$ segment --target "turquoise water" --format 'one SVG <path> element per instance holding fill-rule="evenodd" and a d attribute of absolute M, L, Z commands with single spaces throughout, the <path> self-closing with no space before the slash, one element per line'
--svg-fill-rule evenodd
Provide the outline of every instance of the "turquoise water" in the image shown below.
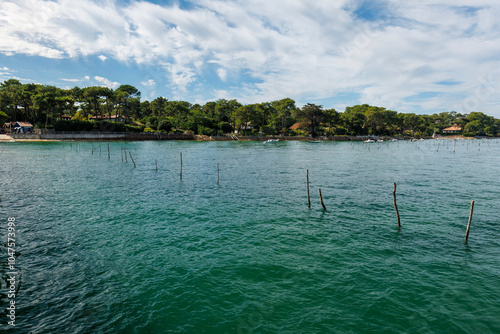
<path fill-rule="evenodd" d="M 0 204 L 2 281 L 0 330 L 21 333 L 459 333 L 500 333 L 500 144 L 496 141 L 459 141 L 453 151 L 454 141 L 428 141 L 418 142 L 364 143 L 244 142 L 111 142 L 109 161 L 106 143 L 89 142 L 19 143 L 0 143 L 1 200 Z M 21 274 L 14 331 L 7 323 L 6 266 L 7 217 L 16 217 L 16 265 Z M 393 181 L 398 183 L 397 196 L 403 229 L 398 232 L 392 197 Z M 471 200 L 476 200 L 468 245 L 463 242 Z M 121 147 L 130 151 L 137 166 L 122 160 Z M 307 206 L 306 169 L 310 174 L 311 209 Z M 321 188 L 327 212 L 323 212 L 317 190 Z M 182 181 L 180 177 L 180 151 L 183 158 Z M 217 162 L 220 166 L 220 182 L 217 186 Z"/>

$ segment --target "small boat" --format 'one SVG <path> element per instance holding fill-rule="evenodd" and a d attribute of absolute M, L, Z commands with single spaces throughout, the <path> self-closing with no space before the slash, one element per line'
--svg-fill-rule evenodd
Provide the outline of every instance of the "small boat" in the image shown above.
<path fill-rule="evenodd" d="M 263 143 L 270 143 L 279 142 L 279 139 L 270 139 L 266 141 L 263 141 Z"/>
<path fill-rule="evenodd" d="M 384 142 L 384 140 L 377 140 L 377 142 Z"/>
<path fill-rule="evenodd" d="M 366 143 L 372 143 L 376 141 L 369 139 L 364 141 Z"/>

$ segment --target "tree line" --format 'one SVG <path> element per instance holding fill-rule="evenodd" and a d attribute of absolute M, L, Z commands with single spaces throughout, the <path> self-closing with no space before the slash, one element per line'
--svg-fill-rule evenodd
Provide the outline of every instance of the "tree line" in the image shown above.
<path fill-rule="evenodd" d="M 29 121 L 37 128 L 51 128 L 57 130 L 89 131 L 94 130 L 134 131 L 187 132 L 203 135 L 222 135 L 235 132 L 247 135 L 311 135 L 315 136 L 352 135 L 383 135 L 387 136 L 410 135 L 428 136 L 441 133 L 443 129 L 455 124 L 463 129 L 464 134 L 475 136 L 498 136 L 500 131 L 500 120 L 480 112 L 472 112 L 464 115 L 454 111 L 428 115 L 421 115 L 413 113 L 403 113 L 365 104 L 346 107 L 342 113 L 334 109 L 325 109 L 321 105 L 307 104 L 299 108 L 294 100 L 289 98 L 268 102 L 244 105 L 234 99 L 230 100 L 224 99 L 208 102 L 203 105 L 190 103 L 186 101 L 170 101 L 163 97 L 142 101 L 140 91 L 132 85 L 122 85 L 116 89 L 99 86 L 80 88 L 62 89 L 54 86 L 30 83 L 26 85 L 15 79 L 9 79 L 0 84 L 0 121 Z M 70 116 L 72 120 L 62 120 L 63 116 Z M 112 126 L 103 126 L 106 122 Z"/>

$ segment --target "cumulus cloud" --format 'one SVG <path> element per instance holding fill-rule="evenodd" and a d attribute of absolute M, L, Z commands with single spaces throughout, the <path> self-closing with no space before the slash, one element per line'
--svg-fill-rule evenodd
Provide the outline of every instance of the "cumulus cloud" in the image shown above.
<path fill-rule="evenodd" d="M 89 76 L 85 76 L 82 78 L 63 78 L 59 80 L 67 82 L 80 83 L 86 81 L 87 81 L 91 78 Z"/>
<path fill-rule="evenodd" d="M 99 3 L 89 0 L 18 0 L 0 2 L 0 52 L 4 54 L 24 54 L 56 59 L 94 55 L 105 61 L 109 57 L 125 63 L 134 63 L 156 68 L 159 73 L 154 79 L 167 81 L 176 94 L 185 95 L 201 82 L 204 86 L 204 94 L 207 99 L 231 93 L 242 102 L 256 102 L 281 98 L 289 96 L 302 102 L 330 99 L 333 103 L 347 93 L 357 94 L 360 103 L 369 103 L 407 112 L 449 110 L 452 105 L 467 111 L 463 102 L 473 98 L 474 106 L 492 114 L 498 113 L 493 94 L 476 96 L 483 77 L 493 75 L 492 89 L 498 91 L 500 48 L 499 22 L 500 6 L 496 0 L 423 0 L 415 3 L 389 0 L 374 3 L 358 0 L 323 1 L 289 0 L 286 5 L 269 0 L 201 0 L 190 9 L 180 8 L 178 4 L 162 5 L 133 0 L 128 2 L 108 1 Z M 208 78 L 215 75 L 228 86 L 222 89 L 211 85 Z M 119 85 L 104 78 L 94 78 L 106 86 Z M 453 85 L 438 84 L 445 81 L 458 83 Z"/>
<path fill-rule="evenodd" d="M 114 89 L 120 86 L 120 83 L 116 82 L 112 82 L 112 81 L 106 78 L 98 76 L 96 76 L 93 78 L 101 84 L 101 85 L 109 88 Z"/>
<path fill-rule="evenodd" d="M 155 86 L 156 84 L 155 80 L 153 79 L 149 79 L 146 81 L 144 81 L 140 83 L 141 85 L 146 86 Z"/>

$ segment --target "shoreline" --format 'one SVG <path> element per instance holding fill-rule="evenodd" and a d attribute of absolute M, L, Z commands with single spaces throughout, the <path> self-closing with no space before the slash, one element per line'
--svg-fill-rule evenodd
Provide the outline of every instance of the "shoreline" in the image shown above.
<path fill-rule="evenodd" d="M 454 136 L 424 137 L 411 137 L 407 136 L 403 137 L 366 136 L 346 136 L 328 137 L 325 139 L 321 139 L 309 137 L 304 137 L 290 136 L 288 137 L 274 136 L 210 136 L 194 135 L 182 138 L 170 138 L 160 137 L 133 139 L 135 138 L 125 138 L 118 136 L 110 136 L 106 138 L 66 138 L 62 139 L 48 138 L 40 138 L 40 135 L 36 135 L 36 138 L 26 138 L 27 136 L 23 134 L 23 138 L 15 138 L 4 134 L 0 134 L 0 143 L 9 142 L 59 142 L 88 141 L 114 141 L 118 142 L 125 141 L 166 141 L 171 140 L 194 141 L 202 142 L 207 141 L 259 141 L 263 142 L 272 139 L 282 141 L 302 141 L 306 142 L 310 141 L 319 142 L 353 141 L 362 142 L 368 139 L 377 139 L 385 141 L 398 140 L 431 140 L 460 140 L 483 139 L 498 139 L 498 137 L 488 137 L 482 138 L 470 137 L 466 137 L 459 135 Z"/>

